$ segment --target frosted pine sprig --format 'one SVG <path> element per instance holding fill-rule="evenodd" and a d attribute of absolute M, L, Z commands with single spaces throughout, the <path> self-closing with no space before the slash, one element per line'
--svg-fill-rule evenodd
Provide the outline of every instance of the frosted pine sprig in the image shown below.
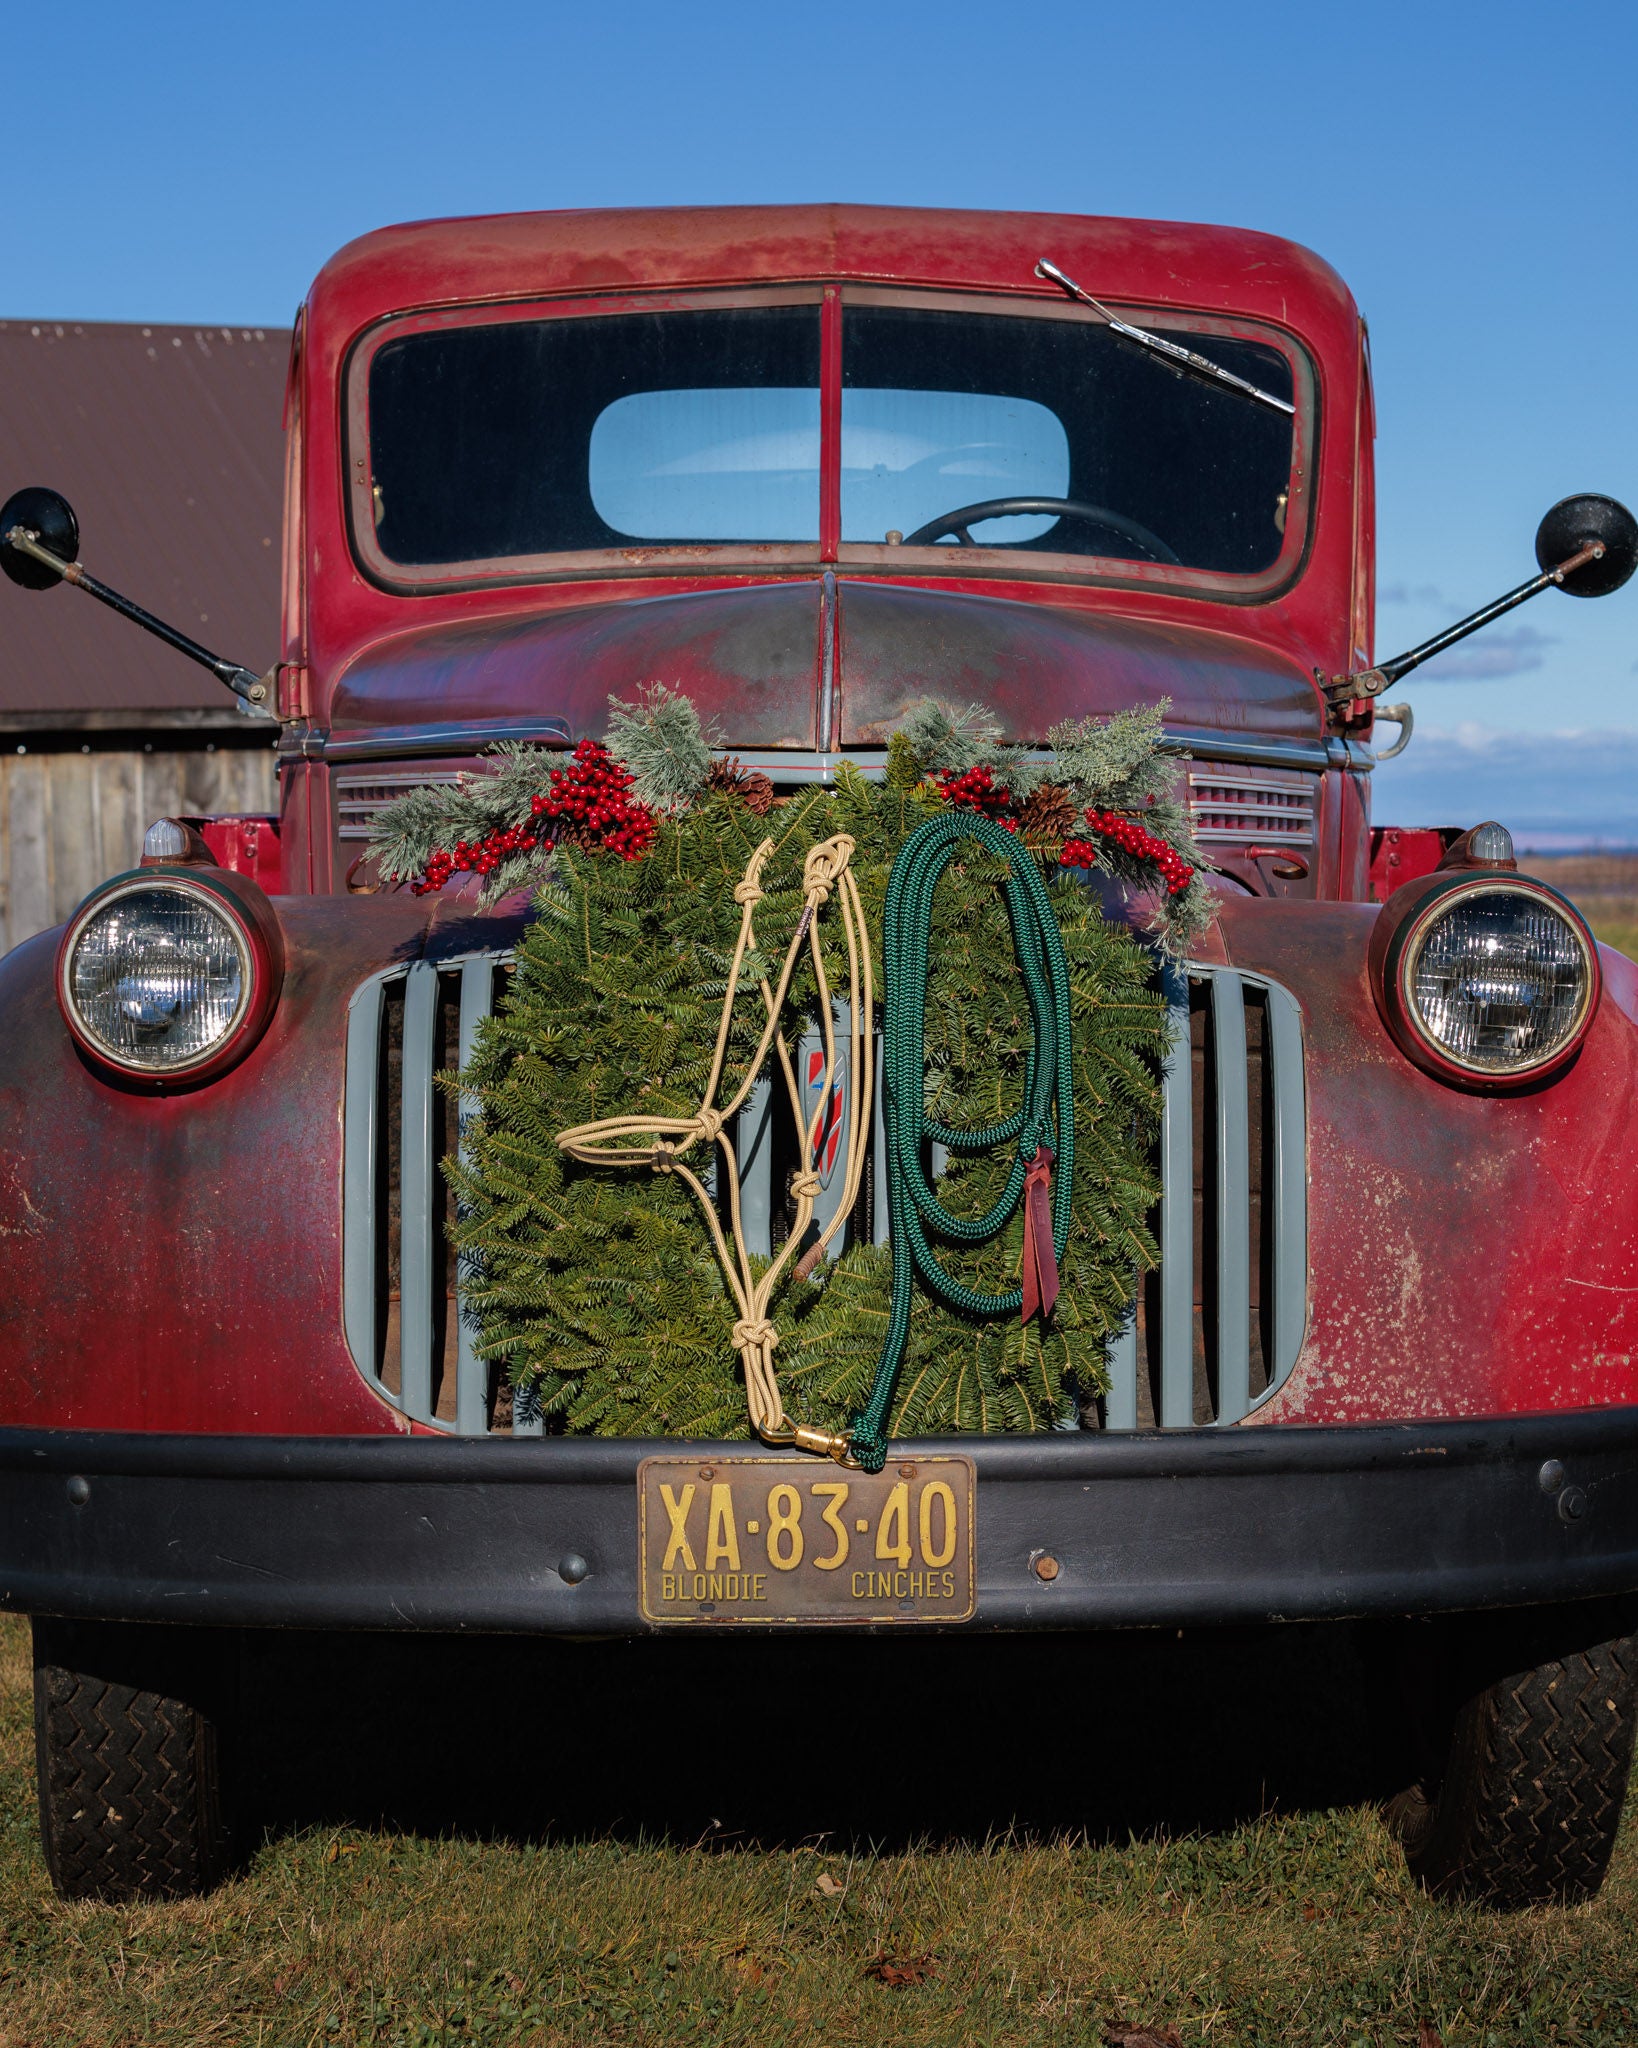
<path fill-rule="evenodd" d="M 607 744 L 630 772 L 635 799 L 660 814 L 671 814 L 696 800 L 704 790 L 713 766 L 712 743 L 721 736 L 707 733 L 694 702 L 660 682 L 641 686 L 633 702 L 610 696 Z"/>

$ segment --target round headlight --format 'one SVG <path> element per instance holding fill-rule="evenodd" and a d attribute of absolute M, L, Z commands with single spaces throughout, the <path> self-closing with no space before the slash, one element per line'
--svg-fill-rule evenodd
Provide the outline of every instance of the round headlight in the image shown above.
<path fill-rule="evenodd" d="M 106 1064 L 154 1080 L 196 1077 L 248 1049 L 247 1027 L 270 1010 L 276 976 L 266 939 L 227 891 L 175 876 L 146 874 L 124 880 L 83 906 L 65 936 L 59 972 L 59 997 L 71 1028 L 84 1049 Z"/>
<path fill-rule="evenodd" d="M 1494 1083 L 1522 1080 L 1545 1073 L 1567 1060 L 1581 1043 L 1598 998 L 1600 979 L 1596 949 L 1586 926 L 1572 908 L 1547 887 L 1522 879 L 1469 876 L 1439 887 L 1404 921 L 1390 942 L 1383 980 L 1389 1020 L 1407 1049 L 1435 1068 Z"/>

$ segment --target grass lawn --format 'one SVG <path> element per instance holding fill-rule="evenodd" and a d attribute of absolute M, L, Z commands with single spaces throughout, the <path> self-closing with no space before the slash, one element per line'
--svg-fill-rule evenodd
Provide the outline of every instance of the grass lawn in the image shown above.
<path fill-rule="evenodd" d="M 1053 1642 L 783 1647 L 438 1645 L 397 1637 L 338 1656 L 334 1645 L 263 1640 L 252 1650 L 265 1837 L 243 1874 L 209 1901 L 143 1909 L 61 1905 L 50 1895 L 34 1837 L 27 1631 L 0 1622 L 0 2042 L 7 2048 L 126 2048 L 126 2044 L 583 2043 L 888 2044 L 1101 2043 L 1109 2029 L 1146 2022 L 1188 2044 L 1630 2043 L 1638 2033 L 1638 1828 L 1629 1821 L 1605 1895 L 1592 1907 L 1503 1917 L 1437 1906 L 1416 1892 L 1368 1800 L 1378 1760 L 1351 1636 L 1335 1629 L 1115 1647 Z M 1076 1829 L 1056 1837 L 1040 1823 L 1056 1811 Z"/>

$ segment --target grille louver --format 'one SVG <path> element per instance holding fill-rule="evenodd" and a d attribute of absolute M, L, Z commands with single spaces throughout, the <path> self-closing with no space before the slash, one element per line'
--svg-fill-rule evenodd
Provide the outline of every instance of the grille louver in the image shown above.
<path fill-rule="evenodd" d="M 1201 845 L 1225 848 L 1260 846 L 1312 847 L 1318 780 L 1317 776 L 1239 770 L 1213 765 L 1192 766 L 1187 777 L 1189 815 L 1195 838 Z"/>
<path fill-rule="evenodd" d="M 458 770 L 340 777 L 336 780 L 337 836 L 342 841 L 365 841 L 370 838 L 378 815 L 384 808 L 413 790 L 430 786 L 453 785 L 458 779 Z"/>

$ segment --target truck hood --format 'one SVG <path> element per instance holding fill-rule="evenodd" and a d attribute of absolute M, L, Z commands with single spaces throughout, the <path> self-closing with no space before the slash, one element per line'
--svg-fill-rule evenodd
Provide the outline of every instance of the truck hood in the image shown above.
<path fill-rule="evenodd" d="M 334 685 L 329 729 L 336 736 L 389 740 L 392 731 L 431 725 L 498 729 L 560 719 L 572 738 L 602 734 L 609 699 L 656 681 L 686 692 L 733 747 L 809 749 L 821 745 L 827 654 L 831 673 L 831 745 L 880 746 L 908 704 L 925 694 L 991 706 L 1010 739 L 1038 742 L 1058 720 L 1170 700 L 1172 723 L 1238 733 L 1312 739 L 1323 731 L 1319 694 L 1299 665 L 1248 640 L 1205 629 L 935 589 L 860 581 L 837 581 L 831 605 L 822 580 L 805 580 L 646 598 L 409 632 L 379 643 L 349 663 Z"/>

